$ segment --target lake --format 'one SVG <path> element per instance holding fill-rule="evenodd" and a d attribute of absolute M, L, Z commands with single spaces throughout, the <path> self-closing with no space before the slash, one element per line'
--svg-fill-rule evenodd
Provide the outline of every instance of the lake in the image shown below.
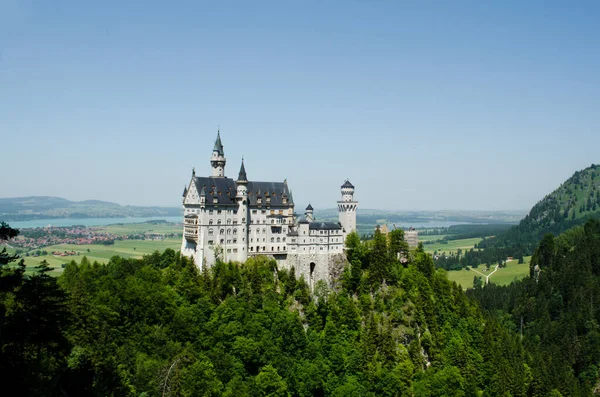
<path fill-rule="evenodd" d="M 141 223 L 153 220 L 163 220 L 174 223 L 181 223 L 183 219 L 183 216 L 158 216 L 154 217 L 134 217 L 112 218 L 63 218 L 21 221 L 16 221 L 6 222 L 13 228 L 19 229 L 51 226 L 66 227 L 75 225 L 92 226 L 103 226 L 122 223 Z"/>

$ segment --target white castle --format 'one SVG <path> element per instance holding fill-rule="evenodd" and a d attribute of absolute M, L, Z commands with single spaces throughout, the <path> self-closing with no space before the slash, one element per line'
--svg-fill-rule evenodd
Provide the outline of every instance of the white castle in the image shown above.
<path fill-rule="evenodd" d="M 265 255 L 274 258 L 280 268 L 294 269 L 297 277 L 303 276 L 312 288 L 317 280 L 332 281 L 339 276 L 345 263 L 344 244 L 346 236 L 356 229 L 356 213 L 358 202 L 353 199 L 354 187 L 348 180 L 341 187 L 342 198 L 337 203 L 340 222 L 319 222 L 314 219 L 312 205 L 307 206 L 304 217 L 299 218 L 295 212 L 292 194 L 287 182 L 257 182 L 248 180 L 243 159 L 237 180 L 225 176 L 226 161 L 219 131 L 211 157 L 212 177 L 198 177 L 193 169 L 191 181 L 183 191 L 184 227 L 181 251 L 184 256 L 191 257 L 200 269 L 212 266 L 218 255 L 222 260 L 244 262 L 251 256 Z"/>

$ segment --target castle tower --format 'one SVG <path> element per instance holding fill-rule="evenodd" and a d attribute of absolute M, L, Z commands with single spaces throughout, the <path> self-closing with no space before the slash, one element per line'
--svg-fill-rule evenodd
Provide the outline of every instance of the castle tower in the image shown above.
<path fill-rule="evenodd" d="M 211 158 L 210 162 L 212 167 L 212 177 L 225 177 L 224 172 L 226 163 L 226 159 L 224 155 L 223 145 L 222 145 L 220 136 L 220 132 L 219 130 L 216 138 Z"/>
<path fill-rule="evenodd" d="M 337 202 L 338 205 L 339 221 L 343 228 L 344 236 L 356 230 L 356 213 L 358 202 L 353 200 L 354 187 L 347 179 L 344 184 L 341 186 L 342 200 Z"/>
<path fill-rule="evenodd" d="M 310 223 L 310 222 L 314 221 L 314 220 L 313 212 L 314 210 L 311 204 L 309 204 L 306 209 L 305 212 L 306 221 Z"/>
<path fill-rule="evenodd" d="M 247 261 L 248 252 L 247 254 L 248 225 L 250 217 L 248 207 L 248 195 L 247 186 L 248 182 L 243 159 L 241 165 L 237 181 L 236 201 L 238 206 L 237 217 L 237 224 L 241 226 L 234 228 L 234 250 L 237 250 L 236 260 L 243 262 Z"/>

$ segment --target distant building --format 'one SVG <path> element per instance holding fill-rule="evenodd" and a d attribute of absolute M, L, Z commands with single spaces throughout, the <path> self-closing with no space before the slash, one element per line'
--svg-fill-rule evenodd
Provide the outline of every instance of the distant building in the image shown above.
<path fill-rule="evenodd" d="M 410 247 L 417 247 L 418 245 L 418 231 L 412 227 L 409 228 L 409 229 L 404 232 L 405 239 L 409 246 Z"/>
<path fill-rule="evenodd" d="M 340 222 L 319 222 L 314 219 L 312 206 L 309 204 L 305 211 L 304 217 L 298 218 L 294 210 L 294 201 L 287 180 L 280 182 L 257 182 L 248 180 L 243 159 L 237 180 L 225 176 L 226 159 L 221 139 L 218 132 L 210 161 L 213 174 L 209 177 L 198 177 L 193 169 L 191 180 L 183 191 L 184 225 L 181 253 L 193 259 L 199 268 L 212 266 L 215 262 L 215 254 L 221 255 L 221 260 L 245 262 L 248 257 L 263 255 L 273 257 L 281 268 L 294 269 L 297 277 L 303 276 L 312 288 L 317 280 L 330 281 L 340 274 L 346 259 L 343 254 L 345 237 L 356 228 L 356 213 L 358 202 L 353 199 L 354 187 L 348 180 L 341 187 L 341 200 L 337 202 Z"/>
<path fill-rule="evenodd" d="M 404 238 L 407 243 L 408 243 L 409 247 L 417 247 L 418 245 L 418 231 L 412 227 L 408 228 L 410 229 L 404 231 Z M 377 230 L 378 228 L 379 230 L 382 234 L 386 235 L 390 232 L 386 224 L 382 224 L 384 225 L 378 225 L 374 228 Z M 396 227 L 394 224 L 394 229 L 396 229 Z"/>

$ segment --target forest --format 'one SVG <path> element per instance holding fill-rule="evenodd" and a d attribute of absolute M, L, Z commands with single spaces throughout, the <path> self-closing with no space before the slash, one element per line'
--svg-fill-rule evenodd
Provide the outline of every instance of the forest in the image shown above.
<path fill-rule="evenodd" d="M 68 264 L 59 278 L 50 277 L 44 262 L 31 274 L 26 273 L 23 262 L 5 252 L 0 254 L 0 372 L 11 384 L 12 395 L 41 396 L 500 396 L 591 396 L 596 380 L 600 347 L 599 316 L 600 285 L 597 281 L 600 228 L 597 223 L 564 238 L 543 242 L 532 261 L 532 279 L 503 289 L 490 286 L 468 295 L 447 279 L 445 271 L 435 268 L 431 256 L 420 247 L 411 253 L 399 229 L 386 236 L 376 231 L 373 240 L 363 241 L 353 232 L 346 241 L 348 262 L 341 278 L 331 285 L 319 281 L 312 292 L 305 281 L 266 257 L 250 258 L 246 263 L 218 263 L 210 269 L 199 272 L 194 264 L 171 249 L 133 260 L 114 257 L 106 264 L 90 263 L 86 258 Z M 569 261 L 585 260 L 586 278 L 581 278 Z M 7 240 L 19 233 L 3 223 L 0 238 Z M 572 256 L 562 257 L 569 244 L 575 244 Z M 561 268 L 568 269 L 569 278 L 560 276 Z M 552 283 L 564 283 L 558 290 Z"/>

